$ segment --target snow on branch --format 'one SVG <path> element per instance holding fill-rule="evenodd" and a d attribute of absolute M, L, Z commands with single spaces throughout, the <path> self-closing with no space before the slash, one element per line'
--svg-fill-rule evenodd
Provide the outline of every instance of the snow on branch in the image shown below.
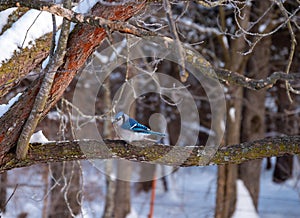
<path fill-rule="evenodd" d="M 9 1 L 0 0 L 0 6 L 9 8 L 10 7 L 16 7 L 14 6 L 23 7 L 28 7 L 32 9 L 38 9 L 36 10 L 46 11 L 52 14 L 60 16 L 72 22 L 77 23 L 81 23 L 103 28 L 108 29 L 111 31 L 118 31 L 143 36 L 155 36 L 159 34 L 142 28 L 138 28 L 126 22 L 115 20 L 109 20 L 101 17 L 88 14 L 83 14 L 75 12 L 70 9 L 65 8 L 58 4 L 37 0 L 29 1 L 7 0 Z M 140 7 L 144 6 L 145 2 L 141 2 Z"/>
<path fill-rule="evenodd" d="M 237 164 L 251 160 L 274 156 L 282 156 L 286 154 L 300 154 L 300 136 L 289 136 L 270 138 L 266 138 L 250 142 L 246 142 L 241 144 L 219 147 L 215 154 L 208 157 L 209 151 L 202 146 L 188 146 L 184 147 L 178 146 L 172 146 L 160 144 L 153 144 L 147 141 L 141 141 L 129 144 L 121 140 L 104 140 L 103 142 L 92 140 L 37 143 L 31 144 L 28 154 L 24 160 L 18 160 L 14 153 L 6 154 L 0 163 L 0 173 L 15 168 L 28 166 L 41 163 L 93 159 L 125 159 L 138 162 L 145 162 L 155 164 L 159 164 L 179 167 L 202 166 L 215 164 L 219 165 L 226 164 Z"/>
<path fill-rule="evenodd" d="M 64 18 L 59 39 L 56 50 L 55 51 L 50 59 L 49 63 L 45 69 L 44 78 L 38 93 L 35 99 L 34 104 L 29 116 L 26 121 L 23 127 L 19 138 L 17 144 L 17 148 L 16 152 L 18 159 L 24 159 L 26 156 L 28 150 L 30 138 L 34 132 L 42 116 L 41 110 L 42 112 L 44 109 L 49 95 L 55 78 L 55 73 L 59 67 L 63 64 L 63 60 L 65 56 L 66 52 L 65 51 L 67 47 L 68 35 L 69 37 L 70 22 L 65 19 Z M 71 0 L 64 0 L 64 6 L 71 8 Z M 57 25 L 53 25 L 53 30 L 55 33 L 56 26 Z"/>

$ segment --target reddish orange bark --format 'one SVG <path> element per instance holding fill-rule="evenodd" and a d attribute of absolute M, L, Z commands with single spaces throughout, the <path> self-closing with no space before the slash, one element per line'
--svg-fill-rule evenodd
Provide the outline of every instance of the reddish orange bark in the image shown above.
<path fill-rule="evenodd" d="M 154 204 L 155 200 L 156 184 L 157 180 L 155 174 L 152 181 L 152 189 L 150 203 L 150 211 L 148 217 L 149 218 L 153 218 L 154 216 Z"/>
<path fill-rule="evenodd" d="M 84 64 L 88 57 L 93 53 L 95 49 L 103 40 L 106 36 L 106 32 L 105 29 L 79 24 L 70 35 L 68 43 L 68 47 L 63 66 L 61 67 L 56 75 L 54 83 L 47 103 L 45 109 L 42 113 L 45 116 L 50 109 L 56 104 L 72 80 Z M 24 123 L 28 117 L 41 83 L 41 78 L 31 84 L 31 85 L 19 100 L 5 115 L 1 117 L 0 122 L 1 129 L 0 132 L 0 165 L 4 156 L 4 155 L 14 148 L 16 142 L 22 129 Z M 92 10 L 92 15 L 100 16 L 107 19 L 124 21 L 128 19 L 143 8 L 145 4 L 129 3 L 128 4 L 116 6 L 104 6 L 97 3 Z"/>

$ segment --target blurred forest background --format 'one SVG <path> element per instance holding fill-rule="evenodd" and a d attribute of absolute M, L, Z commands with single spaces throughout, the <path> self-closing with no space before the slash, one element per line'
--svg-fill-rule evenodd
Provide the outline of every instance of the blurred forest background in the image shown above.
<path fill-rule="evenodd" d="M 3 217 L 101 217 L 105 218 L 174 216 L 179 217 L 246 217 L 248 210 L 237 212 L 240 193 L 240 180 L 248 192 L 251 200 L 246 204 L 252 212 L 248 217 L 274 217 L 273 211 L 279 217 L 297 217 L 300 200 L 298 180 L 298 156 L 286 155 L 281 157 L 250 161 L 237 165 L 223 165 L 212 167 L 196 167 L 185 169 L 142 163 L 132 165 L 129 161 L 115 161 L 116 171 L 112 171 L 113 164 L 108 161 L 102 163 L 106 173 L 100 171 L 87 161 L 71 161 L 59 163 L 43 164 L 3 172 L 0 176 L 0 207 Z M 146 1 L 142 7 L 125 19 L 134 26 L 144 28 L 181 41 L 204 56 L 216 71 L 224 69 L 255 79 L 264 79 L 276 72 L 282 72 L 290 74 L 299 73 L 300 67 L 300 4 L 299 0 L 233 1 L 165 1 Z M 219 81 L 224 87 L 227 112 L 226 129 L 220 146 L 237 144 L 267 137 L 299 135 L 300 115 L 300 81 L 279 81 L 274 85 L 258 90 L 253 90 L 223 79 Z M 118 90 L 126 80 L 138 75 L 142 70 L 159 72 L 180 80 L 181 70 L 176 63 L 156 58 L 143 58 L 121 65 L 111 73 L 101 86 L 95 104 L 95 114 L 81 114 L 82 123 L 96 120 L 99 133 L 105 138 L 117 138 L 106 114 L 111 111 L 112 100 Z M 12 55 L 11 60 L 2 60 L 1 71 L 1 93 L 0 104 L 6 104 L 15 95 L 32 88 L 32 84 L 41 77 L 42 62 L 49 55 L 52 33 L 47 33 L 35 41 L 34 45 L 29 48 L 21 48 Z M 77 69 L 75 77 L 65 89 L 62 99 L 58 101 L 38 124 L 36 131 L 41 130 L 50 141 L 69 140 L 78 139 L 74 133 L 80 126 L 73 119 L 71 111 L 76 109 L 72 103 L 74 90 L 78 85 L 86 89 L 83 93 L 88 93 L 88 88 L 99 81 L 92 75 L 84 81 L 79 79 L 81 70 Z M 140 122 L 149 126 L 149 119 L 153 113 L 161 113 L 166 118 L 168 138 L 162 142 L 172 145 L 176 145 L 182 127 L 179 111 L 174 103 L 161 98 L 158 93 L 148 93 L 136 99 L 131 106 L 130 115 Z M 197 106 L 200 123 L 196 124 L 199 131 L 197 138 L 197 145 L 204 145 L 211 133 L 211 104 L 201 84 L 191 73 L 184 84 L 192 95 Z M 101 51 L 117 42 L 126 42 L 131 36 L 118 32 L 108 33 L 104 31 L 107 36 L 89 57 L 83 58 L 86 66 L 98 60 L 100 66 L 107 64 L 104 58 L 96 59 Z M 0 41 L 5 40 L 4 34 L 33 9 L 20 7 L 8 12 L 2 9 L 0 13 L 2 27 Z M 97 6 L 101 8 L 103 17 L 110 13 L 110 8 L 131 4 L 133 8 L 138 2 L 120 1 L 115 4 L 108 1 L 99 1 Z M 117 179 L 119 174 L 130 179 L 132 173 L 138 173 L 140 177 L 152 178 L 167 171 L 173 174 L 156 180 L 133 182 Z M 281 206 L 284 200 L 273 201 L 271 206 L 266 204 L 259 206 L 264 200 L 261 193 L 267 194 L 270 198 L 294 196 L 291 205 L 295 204 L 294 208 Z M 79 33 L 88 24 L 76 24 L 74 35 Z M 10 74 L 18 73 L 19 77 L 4 78 L 3 73 Z M 93 5 L 92 1 L 72 1 L 74 5 L 88 2 Z M 67 47 L 76 42 L 70 35 Z M 82 104 L 89 100 L 89 96 L 82 96 Z M 7 122 L 8 117 L 2 116 L 1 122 Z M 67 74 L 67 72 L 57 70 L 57 74 Z M 63 63 L 70 57 L 67 52 Z M 174 203 L 176 197 L 182 204 Z M 27 63 L 28 55 L 33 59 Z M 190 203 L 189 196 L 195 200 Z M 194 124 L 184 128 L 193 128 Z M 276 207 L 283 209 L 276 212 Z M 262 213 L 270 208 L 269 213 Z M 168 4 L 172 10 L 168 12 Z M 186 199 L 185 203 L 178 199 Z M 188 145 L 188 140 L 182 143 Z M 171 28 L 173 23 L 176 29 Z"/>

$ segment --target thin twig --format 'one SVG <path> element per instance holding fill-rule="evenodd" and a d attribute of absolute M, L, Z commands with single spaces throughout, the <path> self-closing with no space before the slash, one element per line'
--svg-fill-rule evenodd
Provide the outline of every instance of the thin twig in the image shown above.
<path fill-rule="evenodd" d="M 8 203 L 11 199 L 15 193 L 17 189 L 19 184 L 16 184 L 13 191 L 5 203 L 3 207 L 4 209 L 6 207 Z"/>
<path fill-rule="evenodd" d="M 289 74 L 295 51 L 296 43 L 297 43 L 294 31 L 293 31 L 290 19 L 288 14 L 282 3 L 282 1 L 276 1 L 276 2 L 284 16 L 286 17 L 287 21 L 287 26 L 291 39 L 291 43 L 289 56 L 288 61 L 285 72 L 287 73 L 285 74 Z M 287 81 L 285 81 L 286 91 L 288 98 L 291 104 L 293 101 L 290 92 L 290 83 Z"/>
<path fill-rule="evenodd" d="M 24 39 L 22 43 L 21 47 L 22 49 L 24 45 L 27 37 L 28 33 L 34 24 L 37 20 L 40 15 L 41 15 L 42 11 L 36 16 L 36 17 L 33 21 L 32 23 L 26 31 L 26 33 Z"/>
<path fill-rule="evenodd" d="M 177 48 L 178 54 L 178 59 L 180 74 L 181 81 L 184 82 L 186 81 L 188 77 L 188 73 L 185 69 L 185 59 L 184 52 L 181 41 L 180 41 L 175 23 L 173 18 L 171 6 L 169 0 L 163 0 L 165 10 L 167 18 L 169 25 L 170 30 L 172 37 L 175 42 Z"/>
<path fill-rule="evenodd" d="M 52 23 L 53 27 L 52 40 L 50 49 L 49 56 L 50 59 L 53 58 L 54 53 L 55 51 L 56 39 L 57 27 L 56 23 L 56 19 L 55 15 L 52 14 Z"/>

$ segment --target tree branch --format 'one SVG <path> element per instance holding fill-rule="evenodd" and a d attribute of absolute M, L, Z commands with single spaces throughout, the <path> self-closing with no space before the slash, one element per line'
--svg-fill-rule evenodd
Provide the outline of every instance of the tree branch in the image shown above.
<path fill-rule="evenodd" d="M 97 46 L 103 41 L 106 36 L 106 32 L 104 28 L 97 28 L 92 26 L 79 24 L 74 29 L 69 36 L 68 45 L 66 52 L 64 64 L 58 69 L 58 73 L 56 73 L 53 85 L 46 103 L 44 111 L 42 111 L 42 116 L 46 115 L 50 108 L 54 106 L 77 73 L 82 67 L 87 59 L 94 51 Z M 15 104 L 11 107 L 9 111 L 0 118 L 0 166 L 4 155 L 10 151 L 15 145 L 25 121 L 28 117 L 41 84 L 42 77 L 31 83 L 30 87 L 26 90 Z M 142 4 L 129 3 L 120 6 L 112 7 L 106 7 L 102 5 L 96 4 L 92 10 L 92 13 L 113 20 L 126 20 L 143 8 Z"/>
<path fill-rule="evenodd" d="M 118 31 L 126 33 L 130 32 L 132 34 L 143 36 L 156 36 L 159 34 L 142 28 L 138 28 L 126 22 L 121 21 L 117 20 L 112 20 L 106 19 L 102 17 L 97 16 L 88 14 L 83 14 L 75 12 L 70 9 L 65 8 L 58 4 L 50 2 L 41 1 L 37 0 L 29 1 L 10 0 L 8 1 L 4 0 L 0 0 L 0 4 L 3 8 L 4 6 L 9 7 L 16 7 L 14 6 L 23 7 L 27 7 L 38 10 L 42 11 L 46 11 L 53 14 L 60 16 L 72 22 L 86 24 L 97 27 L 108 28 L 112 31 Z M 145 1 L 143 1 L 139 4 L 144 5 Z"/>
<path fill-rule="evenodd" d="M 273 86 L 278 80 L 285 81 L 293 81 L 300 80 L 300 73 L 287 74 L 283 72 L 275 72 L 266 78 L 257 79 L 253 79 L 242 75 L 236 72 L 224 69 L 216 69 L 212 67 L 208 61 L 201 56 L 195 56 L 193 52 L 190 52 L 185 46 L 186 57 L 186 61 L 191 64 L 196 68 L 204 75 L 210 78 L 214 78 L 233 85 L 236 85 L 253 90 L 259 90 L 265 88 L 269 88 Z M 171 39 L 165 37 L 166 41 L 170 42 Z"/>
<path fill-rule="evenodd" d="M 177 49 L 178 58 L 178 62 L 180 74 L 180 78 L 182 82 L 186 82 L 187 78 L 188 78 L 188 74 L 185 68 L 185 61 L 183 45 L 180 40 L 178 34 L 175 22 L 173 18 L 173 16 L 170 2 L 168 1 L 170 0 L 163 0 L 164 7 L 167 19 L 169 26 L 170 31 L 173 39 L 176 45 Z"/>
<path fill-rule="evenodd" d="M 59 67 L 63 64 L 63 61 L 66 51 L 70 27 L 70 21 L 64 19 L 62 25 L 61 31 L 58 42 L 57 47 L 47 66 L 44 71 L 44 77 L 39 91 L 34 102 L 34 104 L 29 116 L 26 121 L 19 138 L 17 144 L 17 148 L 16 153 L 18 159 L 24 159 L 27 153 L 30 139 L 36 128 L 36 127 L 42 116 L 42 112 L 44 109 L 55 77 L 55 73 Z M 71 0 L 64 0 L 64 6 L 71 7 Z M 54 32 L 57 30 L 54 24 Z"/>
<path fill-rule="evenodd" d="M 220 147 L 215 154 L 210 156 L 201 154 L 208 154 L 215 151 L 199 146 L 189 146 L 185 147 L 177 146 L 171 146 L 160 144 L 153 144 L 147 141 L 142 141 L 129 144 L 121 140 L 105 140 L 103 142 L 92 140 L 76 141 L 72 141 L 41 143 L 34 143 L 29 150 L 28 154 L 24 160 L 18 160 L 14 153 L 6 154 L 0 167 L 0 173 L 15 168 L 28 166 L 40 163 L 93 159 L 125 159 L 140 162 L 146 162 L 154 164 L 159 164 L 179 167 L 202 166 L 215 164 L 219 165 L 226 164 L 237 164 L 251 160 L 274 156 L 281 156 L 287 154 L 300 154 L 300 135 L 295 136 L 287 136 L 283 137 L 267 138 L 235 145 Z"/>
<path fill-rule="evenodd" d="M 17 0 L 10 0 L 8 1 L 0 0 L 0 5 L 8 7 L 16 6 L 21 6 L 28 7 L 40 10 L 49 12 L 56 15 L 61 16 L 73 22 L 86 24 L 97 27 L 101 27 L 108 28 L 113 31 L 118 31 L 127 33 L 141 37 L 157 36 L 161 36 L 160 34 L 155 32 L 138 27 L 122 21 L 104 19 L 104 18 L 92 15 L 84 15 L 62 7 L 60 5 L 49 2 L 39 1 L 24 1 L 20 2 Z M 199 69 L 205 75 L 209 77 L 217 79 L 222 80 L 230 84 L 242 86 L 249 89 L 254 90 L 259 90 L 264 88 L 271 87 L 279 80 L 286 81 L 296 80 L 300 79 L 300 74 L 295 74 L 285 75 L 281 72 L 275 72 L 268 77 L 264 79 L 252 79 L 239 74 L 234 72 L 223 69 L 213 69 L 210 64 L 204 64 L 208 63 L 204 58 L 200 59 L 192 56 L 194 54 L 189 54 L 187 51 L 187 47 L 184 48 L 186 57 L 186 61 L 191 63 Z M 167 44 L 174 41 L 167 37 L 163 37 L 167 43 L 165 45 L 168 50 Z M 221 4 L 225 2 L 221 0 L 215 4 Z M 143 0 L 142 4 L 146 3 Z M 209 6 L 214 7 L 214 5 Z M 208 3 L 213 4 L 215 3 Z"/>

